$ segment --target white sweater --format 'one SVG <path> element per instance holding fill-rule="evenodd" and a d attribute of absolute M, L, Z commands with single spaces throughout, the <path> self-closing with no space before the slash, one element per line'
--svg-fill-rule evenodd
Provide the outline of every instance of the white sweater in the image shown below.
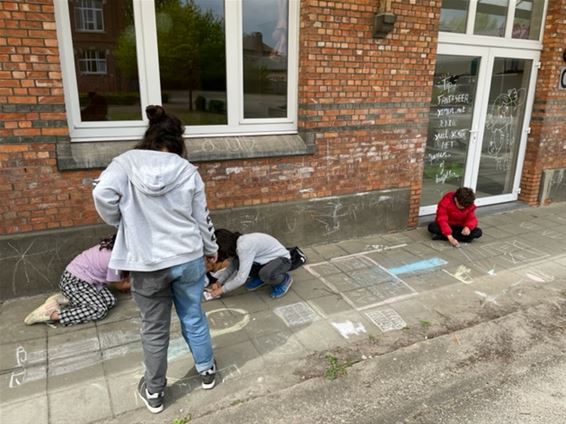
<path fill-rule="evenodd" d="M 256 263 L 263 265 L 275 259 L 282 257 L 290 259 L 289 251 L 277 239 L 270 235 L 262 233 L 248 233 L 240 236 L 237 241 L 237 252 L 239 263 L 238 269 L 234 266 L 234 261 L 224 270 L 218 274 L 218 280 L 223 286 L 223 290 L 225 293 L 233 290 L 245 284 L 253 264 Z"/>

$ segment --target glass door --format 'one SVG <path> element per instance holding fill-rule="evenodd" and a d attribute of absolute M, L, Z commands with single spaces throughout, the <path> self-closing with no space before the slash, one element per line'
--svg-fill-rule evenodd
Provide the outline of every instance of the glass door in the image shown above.
<path fill-rule="evenodd" d="M 533 101 L 536 72 L 534 65 L 538 60 L 538 52 L 526 52 L 477 46 L 439 45 L 429 116 L 427 143 L 425 148 L 420 216 L 435 213 L 437 203 L 444 193 L 462 186 L 470 187 L 476 191 L 478 206 L 516 200 L 519 192 L 519 185 L 529 120 Z"/>
<path fill-rule="evenodd" d="M 431 104 L 429 112 L 429 125 L 424 158 L 423 181 L 421 196 L 421 214 L 434 213 L 436 204 L 443 194 L 466 184 L 471 178 L 474 169 L 471 165 L 470 156 L 475 151 L 471 146 L 477 142 L 477 129 L 480 123 L 481 107 L 481 93 L 478 88 L 484 86 L 487 55 L 485 49 L 466 48 L 470 55 L 459 55 L 461 49 L 445 46 L 439 46 L 434 77 Z"/>
<path fill-rule="evenodd" d="M 493 61 L 487 107 L 480 151 L 477 152 L 479 165 L 477 173 L 474 178 L 476 185 L 476 194 L 478 199 L 494 196 L 510 195 L 516 197 L 518 187 L 515 183 L 517 175 L 521 142 L 527 130 L 525 121 L 525 117 L 533 60 L 516 58 L 494 57 Z"/>

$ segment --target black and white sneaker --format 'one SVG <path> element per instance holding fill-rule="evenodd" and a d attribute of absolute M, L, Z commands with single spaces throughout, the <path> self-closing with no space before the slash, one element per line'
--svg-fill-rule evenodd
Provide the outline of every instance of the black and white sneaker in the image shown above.
<path fill-rule="evenodd" d="M 206 390 L 208 390 L 212 389 L 215 385 L 216 372 L 217 372 L 216 362 L 215 360 L 213 366 L 209 369 L 200 373 L 202 381 L 202 388 Z"/>
<path fill-rule="evenodd" d="M 154 414 L 159 413 L 163 410 L 163 404 L 164 392 L 152 394 L 147 390 L 147 386 L 144 377 L 142 377 L 138 385 L 137 393 L 146 406 L 149 411 Z"/>

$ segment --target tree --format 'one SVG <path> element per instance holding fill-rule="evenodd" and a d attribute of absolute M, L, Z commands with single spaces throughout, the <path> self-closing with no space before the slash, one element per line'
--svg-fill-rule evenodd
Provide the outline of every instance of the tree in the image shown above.
<path fill-rule="evenodd" d="M 225 36 L 223 20 L 214 16 L 211 11 L 203 12 L 193 1 L 173 0 L 156 0 L 156 18 L 159 65 L 162 88 L 188 89 L 189 93 L 189 110 L 193 111 L 193 90 L 200 88 L 225 86 Z M 137 72 L 135 40 L 134 27 L 126 27 L 119 37 L 116 53 L 116 58 L 121 69 L 126 73 Z"/>

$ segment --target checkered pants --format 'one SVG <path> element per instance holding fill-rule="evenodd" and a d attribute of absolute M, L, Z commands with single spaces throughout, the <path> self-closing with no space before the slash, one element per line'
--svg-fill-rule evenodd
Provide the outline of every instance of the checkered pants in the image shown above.
<path fill-rule="evenodd" d="M 93 321 L 101 319 L 105 317 L 110 309 L 115 305 L 116 300 L 112 293 L 104 286 L 99 292 L 96 287 L 80 279 L 67 271 L 64 271 L 59 283 L 59 287 L 62 292 L 69 300 L 69 305 L 60 311 L 60 323 L 66 326 L 73 325 L 89 321 Z"/>

